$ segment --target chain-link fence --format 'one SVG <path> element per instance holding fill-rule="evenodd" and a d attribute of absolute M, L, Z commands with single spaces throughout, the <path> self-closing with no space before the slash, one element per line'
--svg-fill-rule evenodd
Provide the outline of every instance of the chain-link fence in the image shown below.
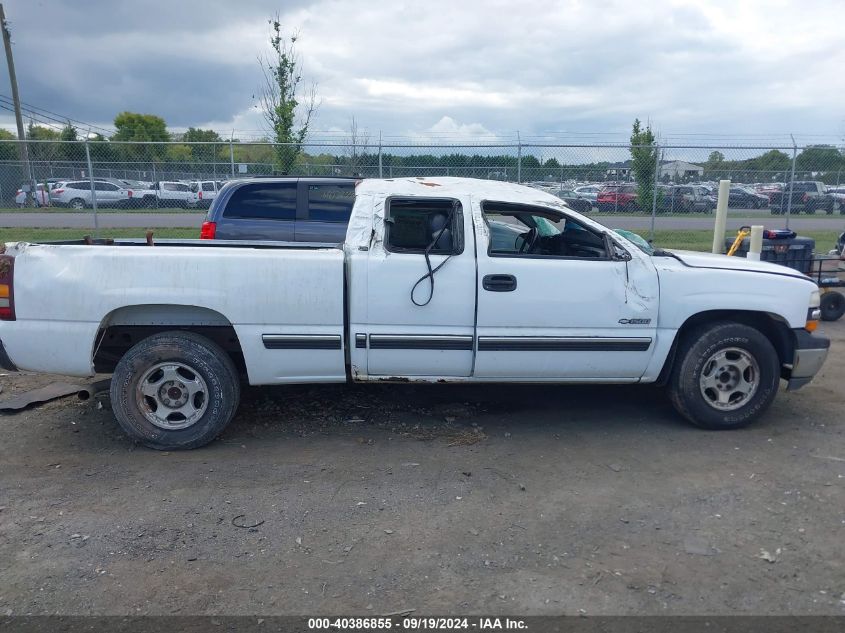
<path fill-rule="evenodd" d="M 710 249 L 719 180 L 730 179 L 728 234 L 742 225 L 762 224 L 769 228 L 789 228 L 816 238 L 821 252 L 831 248 L 842 228 L 845 209 L 845 159 L 842 149 L 831 145 L 774 147 L 738 146 L 727 147 L 664 145 L 641 147 L 618 144 L 585 145 L 524 143 L 485 144 L 333 143 L 307 143 L 290 163 L 291 149 L 274 143 L 229 141 L 198 143 L 144 143 L 105 141 L 28 141 L 29 164 L 22 161 L 20 141 L 0 141 L 0 208 L 35 206 L 103 211 L 151 208 L 181 210 L 207 207 L 222 184 L 228 179 L 272 175 L 381 177 L 456 176 L 524 183 L 557 195 L 577 211 L 595 216 L 608 226 L 636 231 L 659 246 Z"/>

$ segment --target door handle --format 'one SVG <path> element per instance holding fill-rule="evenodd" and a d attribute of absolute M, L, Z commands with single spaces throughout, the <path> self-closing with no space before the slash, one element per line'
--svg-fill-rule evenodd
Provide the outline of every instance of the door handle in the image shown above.
<path fill-rule="evenodd" d="M 510 292 L 516 290 L 517 286 L 517 280 L 515 276 L 507 274 L 494 274 L 484 276 L 482 282 L 482 289 L 493 292 Z"/>

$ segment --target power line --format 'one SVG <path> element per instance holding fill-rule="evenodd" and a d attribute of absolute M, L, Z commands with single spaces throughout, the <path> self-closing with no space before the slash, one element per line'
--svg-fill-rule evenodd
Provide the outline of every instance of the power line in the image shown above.
<path fill-rule="evenodd" d="M 43 108 L 21 101 L 24 110 L 43 117 L 50 120 L 58 122 L 65 126 L 68 123 L 76 123 L 72 127 L 83 130 L 91 129 L 100 131 L 110 135 L 114 130 L 92 124 L 70 117 L 65 116 L 47 109 Z M 4 95 L 0 95 L 0 101 L 11 102 L 10 98 Z"/>

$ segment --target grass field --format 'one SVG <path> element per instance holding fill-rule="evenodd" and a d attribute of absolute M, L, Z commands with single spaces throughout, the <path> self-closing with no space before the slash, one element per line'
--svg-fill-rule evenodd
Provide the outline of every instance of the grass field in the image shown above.
<path fill-rule="evenodd" d="M 45 241 L 81 239 L 84 235 L 93 235 L 92 229 L 42 228 L 8 228 L 0 230 L 0 242 L 23 241 Z M 707 230 L 657 230 L 655 236 L 654 244 L 658 247 L 702 251 L 709 251 L 712 243 L 712 232 Z M 802 231 L 800 235 L 816 239 L 816 253 L 823 255 L 833 248 L 841 231 L 836 230 L 826 231 Z M 189 228 L 153 228 L 155 238 L 198 238 L 198 230 Z M 130 238 L 143 238 L 147 229 L 124 228 L 122 229 L 101 229 L 99 237 Z M 648 231 L 639 231 L 640 235 L 647 236 Z"/>

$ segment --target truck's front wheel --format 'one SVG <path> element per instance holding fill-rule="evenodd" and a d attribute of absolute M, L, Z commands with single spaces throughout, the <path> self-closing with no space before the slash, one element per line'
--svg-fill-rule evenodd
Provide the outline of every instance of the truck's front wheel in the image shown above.
<path fill-rule="evenodd" d="M 758 330 L 746 325 L 730 322 L 718 322 L 687 333 L 679 347 L 670 385 L 671 399 L 678 412 L 696 426 L 715 430 L 740 428 L 747 425 L 767 409 L 777 393 L 780 371 L 780 363 L 777 353 L 768 338 Z"/>
<path fill-rule="evenodd" d="M 229 356 L 217 345 L 205 337 L 188 332 L 174 331 L 154 335 L 138 343 L 125 354 L 116 367 L 111 384 L 112 407 L 119 424 L 130 437 L 151 448 L 161 450 L 175 450 L 196 448 L 205 445 L 219 435 L 232 418 L 238 406 L 240 391 L 237 371 Z"/>

